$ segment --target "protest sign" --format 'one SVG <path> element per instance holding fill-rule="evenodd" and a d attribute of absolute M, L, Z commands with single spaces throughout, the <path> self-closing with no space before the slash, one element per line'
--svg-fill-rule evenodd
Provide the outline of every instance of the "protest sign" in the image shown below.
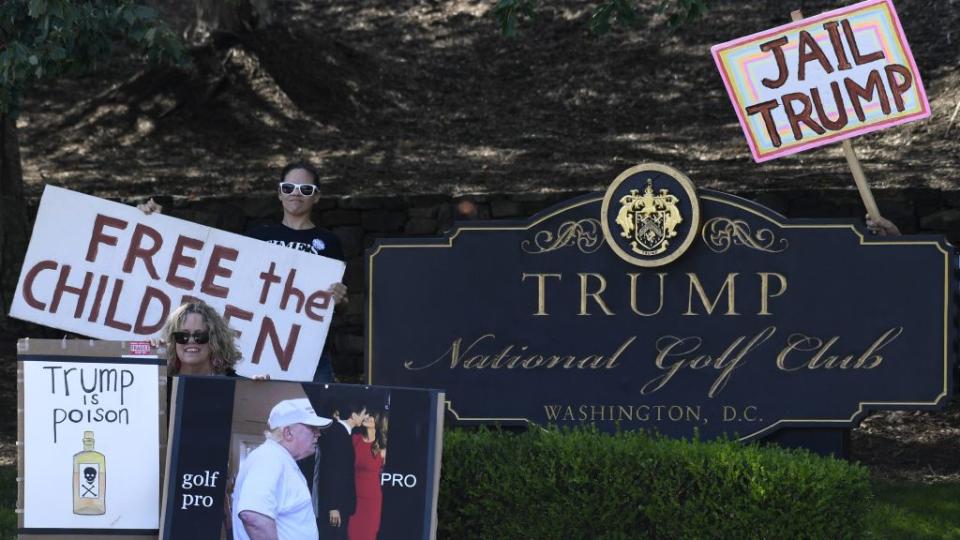
<path fill-rule="evenodd" d="M 53 535 L 68 535 L 72 538 L 156 538 L 159 528 L 160 474 L 166 439 L 165 413 L 166 399 L 166 377 L 160 366 L 165 363 L 148 342 L 108 342 L 85 340 L 23 340 L 18 343 L 18 376 L 24 381 L 19 387 L 19 464 L 20 538 L 40 539 Z"/>
<path fill-rule="evenodd" d="M 930 116 L 930 109 L 920 76 L 891 0 L 870 0 L 714 46 L 711 50 L 755 160 L 762 162 Z"/>
<path fill-rule="evenodd" d="M 434 538 L 442 437 L 442 391 L 367 386 L 240 380 L 235 378 L 178 376 L 172 397 L 172 419 L 160 535 L 164 539 L 179 540 L 247 537 L 235 533 L 244 526 L 238 513 L 254 508 L 275 520 L 275 525 L 290 538 L 308 538 L 312 535 L 298 527 L 311 528 L 317 511 L 327 522 L 328 508 L 338 508 L 343 527 L 351 531 L 351 537 L 390 539 Z M 332 421 L 319 432 L 320 453 L 315 452 L 312 435 L 303 424 L 315 414 Z M 266 439 L 271 428 L 278 428 L 279 441 Z M 351 430 L 336 418 L 358 421 Z M 283 510 L 269 502 L 282 499 Z M 350 456 L 339 450 L 345 444 Z"/>
<path fill-rule="evenodd" d="M 237 365 L 237 372 L 245 376 L 268 374 L 274 379 L 311 380 L 326 338 L 333 312 L 333 302 L 327 288 L 341 280 L 345 265 L 339 261 L 289 249 L 159 214 L 146 215 L 135 208 L 47 185 L 43 195 L 10 314 L 21 319 L 101 339 L 127 339 L 157 335 L 170 311 L 185 302 L 200 300 L 219 310 L 237 333 L 244 360 Z"/>

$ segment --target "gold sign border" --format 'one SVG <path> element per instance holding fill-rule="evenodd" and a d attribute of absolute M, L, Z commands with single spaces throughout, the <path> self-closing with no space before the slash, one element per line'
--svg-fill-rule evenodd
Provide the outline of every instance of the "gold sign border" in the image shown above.
<path fill-rule="evenodd" d="M 619 257 L 631 264 L 646 268 L 666 265 L 680 257 L 692 244 L 698 235 L 700 222 L 700 211 L 696 188 L 688 177 L 678 170 L 668 166 L 656 163 L 643 163 L 630 168 L 624 171 L 610 184 L 603 198 L 600 221 L 604 236 L 608 244 Z M 652 259 L 639 258 L 627 252 L 617 244 L 616 239 L 609 226 L 607 218 L 611 202 L 615 192 L 626 179 L 642 172 L 658 172 L 668 175 L 680 184 L 690 201 L 692 209 L 691 223 L 688 235 L 678 247 L 668 255 L 660 258 Z"/>
<path fill-rule="evenodd" d="M 869 242 L 852 223 L 818 224 L 790 224 L 782 222 L 775 217 L 787 218 L 772 211 L 761 212 L 749 206 L 752 202 L 742 199 L 746 204 L 735 202 L 739 197 L 727 194 L 722 197 L 710 194 L 703 194 L 702 199 L 736 208 L 764 219 L 781 229 L 847 229 L 859 239 L 859 245 L 865 247 L 898 245 L 935 246 L 944 256 L 943 279 L 943 385 L 940 393 L 933 401 L 909 402 L 887 401 L 868 401 L 858 402 L 858 408 L 848 418 L 800 418 L 782 419 L 768 426 L 743 436 L 737 435 L 737 440 L 746 441 L 772 432 L 784 426 L 795 425 L 803 427 L 808 424 L 847 424 L 852 422 L 868 408 L 897 407 L 937 406 L 948 395 L 949 375 L 949 355 L 950 337 L 949 326 L 950 310 L 949 306 L 950 292 L 949 284 L 952 254 L 945 249 L 942 242 L 937 240 L 913 241 L 881 240 L 877 237 L 871 237 Z M 366 383 L 373 384 L 373 285 L 375 256 L 385 249 L 451 248 L 455 239 L 463 232 L 480 231 L 509 231 L 528 230 L 551 218 L 575 208 L 603 200 L 599 196 L 578 200 L 556 209 L 526 225 L 494 227 L 459 227 L 447 238 L 445 243 L 429 244 L 406 244 L 376 245 L 374 250 L 367 255 L 368 266 L 367 287 Z M 523 422 L 535 426 L 542 425 L 528 418 L 488 417 L 462 417 L 453 407 L 452 400 L 445 400 L 445 407 L 458 421 L 478 423 L 509 422 Z"/>

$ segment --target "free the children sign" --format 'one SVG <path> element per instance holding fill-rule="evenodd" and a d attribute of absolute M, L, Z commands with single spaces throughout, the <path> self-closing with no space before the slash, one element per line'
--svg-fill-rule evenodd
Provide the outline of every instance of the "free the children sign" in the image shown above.
<path fill-rule="evenodd" d="M 342 279 L 344 263 L 158 214 L 146 215 L 135 208 L 48 185 L 44 192 L 10 312 L 13 317 L 100 339 L 133 340 L 157 336 L 168 314 L 184 302 L 200 300 L 217 309 L 239 335 L 238 342 L 244 357 L 236 372 L 245 376 L 268 374 L 274 379 L 311 381 L 333 316 L 333 302 L 327 288 Z"/>
<path fill-rule="evenodd" d="M 761 162 L 930 116 L 930 109 L 920 76 L 891 0 L 870 0 L 714 46 L 711 50 L 755 161 Z"/>

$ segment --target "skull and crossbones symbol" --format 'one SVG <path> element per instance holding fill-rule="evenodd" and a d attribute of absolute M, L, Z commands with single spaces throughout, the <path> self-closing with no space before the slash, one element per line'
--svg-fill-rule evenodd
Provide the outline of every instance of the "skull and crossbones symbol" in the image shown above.
<path fill-rule="evenodd" d="M 90 486 L 84 485 L 81 486 L 82 490 L 82 496 L 97 497 L 95 481 L 97 476 L 97 470 L 93 467 L 86 467 L 83 471 L 83 475 L 86 482 Z"/>

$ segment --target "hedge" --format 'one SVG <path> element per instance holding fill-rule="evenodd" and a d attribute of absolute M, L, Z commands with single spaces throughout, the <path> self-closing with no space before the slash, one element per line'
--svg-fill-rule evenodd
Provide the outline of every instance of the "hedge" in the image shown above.
<path fill-rule="evenodd" d="M 743 538 L 856 538 L 862 537 L 872 497 L 865 467 L 801 451 L 723 441 L 708 442 L 675 440 L 634 432 L 606 435 L 590 429 L 507 432 L 482 429 L 478 431 L 450 430 L 445 434 L 439 503 L 439 537 L 453 539 L 587 539 L 654 538 L 658 539 Z"/>

